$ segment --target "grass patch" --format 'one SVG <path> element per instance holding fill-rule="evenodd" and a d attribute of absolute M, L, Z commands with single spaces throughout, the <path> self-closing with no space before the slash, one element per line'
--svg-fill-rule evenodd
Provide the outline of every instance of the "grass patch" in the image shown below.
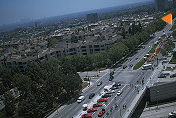
<path fill-rule="evenodd" d="M 175 20 L 174 24 L 170 30 L 170 31 L 174 31 L 176 28 L 176 22 Z"/>
<path fill-rule="evenodd" d="M 86 88 L 89 84 L 88 82 L 83 82 L 82 85 L 82 89 Z"/>
<path fill-rule="evenodd" d="M 163 40 L 165 37 L 165 35 L 162 35 L 160 39 L 161 40 Z"/>
<path fill-rule="evenodd" d="M 97 68 L 92 71 L 102 71 L 106 69 L 106 67 L 101 67 L 103 68 Z"/>
<path fill-rule="evenodd" d="M 152 47 L 152 48 L 149 52 L 149 54 L 154 53 L 157 46 L 155 43 Z"/>
<path fill-rule="evenodd" d="M 5 114 L 4 111 L 0 111 L 0 118 L 5 118 Z"/>
<path fill-rule="evenodd" d="M 140 68 L 145 62 L 146 61 L 142 58 L 134 67 L 133 69 L 135 70 Z"/>
<path fill-rule="evenodd" d="M 176 58 L 172 57 L 171 62 L 170 60 L 170 64 L 176 64 Z"/>

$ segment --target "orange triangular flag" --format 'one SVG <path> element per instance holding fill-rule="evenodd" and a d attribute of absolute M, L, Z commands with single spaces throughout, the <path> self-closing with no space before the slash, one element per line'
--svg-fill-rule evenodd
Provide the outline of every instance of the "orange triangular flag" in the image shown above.
<path fill-rule="evenodd" d="M 172 14 L 171 13 L 167 15 L 163 17 L 162 16 L 162 20 L 170 24 L 172 24 Z"/>

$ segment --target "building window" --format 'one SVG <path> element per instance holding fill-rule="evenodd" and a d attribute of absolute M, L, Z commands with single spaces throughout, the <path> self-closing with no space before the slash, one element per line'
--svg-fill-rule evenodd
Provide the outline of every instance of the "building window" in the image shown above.
<path fill-rule="evenodd" d="M 95 49 L 95 51 L 100 51 L 100 49 Z"/>
<path fill-rule="evenodd" d="M 89 48 L 92 48 L 92 45 L 89 45 Z"/>
<path fill-rule="evenodd" d="M 99 45 L 94 45 L 95 48 L 99 47 Z"/>
<path fill-rule="evenodd" d="M 86 48 L 86 46 L 81 46 L 81 48 Z"/>

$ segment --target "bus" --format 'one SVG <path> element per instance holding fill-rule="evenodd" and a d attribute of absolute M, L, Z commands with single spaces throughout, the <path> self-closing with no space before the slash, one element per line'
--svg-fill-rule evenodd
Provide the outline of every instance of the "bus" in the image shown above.
<path fill-rule="evenodd" d="M 152 64 L 147 64 L 143 65 L 143 68 L 141 69 L 145 70 L 152 69 Z"/>

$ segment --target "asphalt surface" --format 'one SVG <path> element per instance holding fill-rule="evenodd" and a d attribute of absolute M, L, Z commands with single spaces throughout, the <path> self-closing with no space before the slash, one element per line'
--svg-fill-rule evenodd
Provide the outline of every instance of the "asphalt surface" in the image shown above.
<path fill-rule="evenodd" d="M 113 82 L 121 82 L 122 86 L 113 93 L 113 96 L 108 99 L 108 102 L 104 103 L 102 107 L 98 109 L 99 110 L 93 113 L 92 112 L 93 118 L 99 117 L 98 116 L 97 117 L 98 113 L 101 109 L 101 108 L 105 108 L 106 112 L 103 116 L 103 117 L 112 118 L 119 118 L 123 116 L 126 110 L 132 101 L 138 93 L 142 88 L 143 87 L 141 83 L 141 82 L 144 77 L 144 85 L 145 87 L 146 83 L 151 75 L 152 74 L 152 70 L 147 70 L 145 71 L 141 69 L 135 70 L 134 71 L 130 65 L 135 65 L 142 57 L 146 55 L 151 48 L 155 41 L 157 41 L 159 37 L 163 36 L 163 30 L 166 34 L 167 33 L 171 27 L 171 25 L 167 25 L 162 31 L 158 32 L 155 33 L 155 38 L 151 40 L 148 44 L 146 44 L 144 49 L 142 48 L 139 50 L 137 52 L 134 56 L 130 57 L 129 57 L 127 61 L 123 63 L 122 67 L 117 68 L 115 69 L 114 78 L 112 82 L 109 81 L 110 73 L 110 71 L 108 71 L 99 79 L 92 84 L 90 88 L 83 92 L 82 95 L 84 95 L 86 99 L 82 102 L 77 104 L 76 100 L 73 102 L 64 106 L 63 108 L 58 110 L 58 112 L 51 118 L 72 118 L 72 117 L 76 118 L 80 118 L 82 113 L 84 113 L 82 109 L 83 109 L 82 105 L 84 104 L 88 104 L 89 108 L 94 103 L 96 103 L 96 99 L 100 98 L 100 93 L 104 92 L 103 91 L 104 86 L 111 84 Z M 89 99 L 89 95 L 94 92 L 96 95 L 93 99 Z M 116 94 L 118 90 L 122 90 L 123 91 L 121 95 L 120 96 L 116 96 Z M 101 86 L 97 86 L 97 82 L 101 80 L 103 82 Z M 125 65 L 127 66 L 124 70 L 123 67 Z M 115 108 L 116 104 L 119 107 Z M 127 106 L 124 109 L 123 106 Z"/>

